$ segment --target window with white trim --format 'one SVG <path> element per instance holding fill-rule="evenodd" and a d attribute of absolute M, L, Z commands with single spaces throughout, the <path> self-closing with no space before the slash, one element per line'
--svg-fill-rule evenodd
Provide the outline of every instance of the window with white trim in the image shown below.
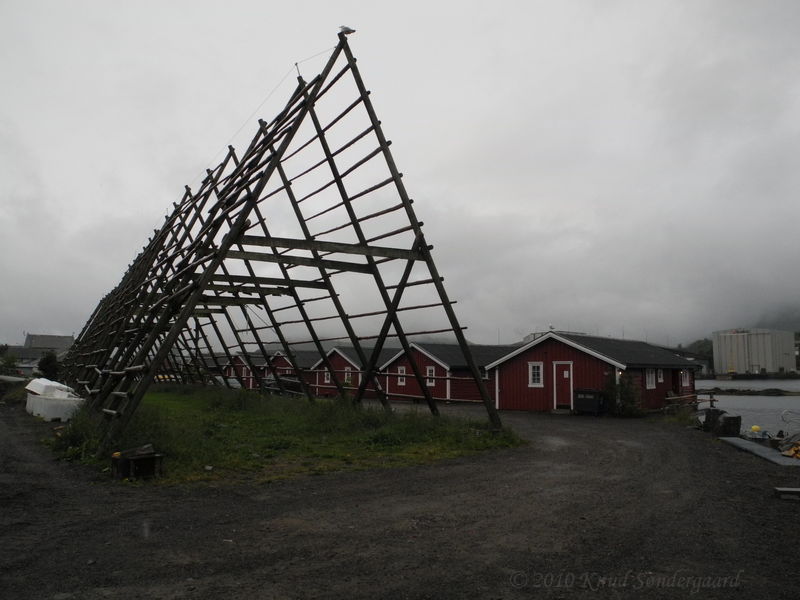
<path fill-rule="evenodd" d="M 657 380 L 659 383 L 663 383 L 664 381 L 664 373 L 663 369 L 658 369 L 657 372 Z"/>
<path fill-rule="evenodd" d="M 690 382 L 690 371 L 687 369 L 681 371 L 681 383 L 682 387 L 690 387 L 691 383 Z"/>
<path fill-rule="evenodd" d="M 429 388 L 435 386 L 435 366 L 426 366 L 426 384 Z"/>
<path fill-rule="evenodd" d="M 328 384 L 331 383 L 331 375 L 330 371 L 326 369 L 324 372 L 324 383 Z"/>
<path fill-rule="evenodd" d="M 406 378 L 403 376 L 406 374 L 406 370 L 405 366 L 398 366 L 397 371 L 398 374 L 397 383 L 398 386 L 405 386 L 406 384 Z"/>
<path fill-rule="evenodd" d="M 350 384 L 352 380 L 352 368 L 348 366 L 344 368 L 344 381 L 346 384 Z"/>
<path fill-rule="evenodd" d="M 544 387 L 543 376 L 543 362 L 540 361 L 536 362 L 528 362 L 528 387 Z"/>
<path fill-rule="evenodd" d="M 656 370 L 651 368 L 645 369 L 646 381 L 646 389 L 655 389 L 656 385 Z"/>

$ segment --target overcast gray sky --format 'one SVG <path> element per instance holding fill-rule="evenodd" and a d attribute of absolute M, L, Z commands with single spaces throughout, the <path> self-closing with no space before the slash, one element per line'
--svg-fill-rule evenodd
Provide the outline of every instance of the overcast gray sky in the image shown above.
<path fill-rule="evenodd" d="M 0 342 L 21 343 L 23 332 L 77 334 L 100 298 L 119 282 L 124 270 L 183 191 L 220 158 L 225 145 L 244 146 L 255 132 L 257 117 L 272 118 L 294 86 L 293 63 L 323 53 L 299 64 L 306 76 L 319 72 L 342 24 L 358 29 L 350 41 L 427 236 L 469 338 L 479 343 L 510 342 L 546 326 L 674 344 L 709 335 L 712 330 L 754 324 L 768 312 L 799 304 L 800 207 L 800 3 L 793 1 L 701 1 L 347 2 L 138 2 L 1 0 L 0 23 Z"/>

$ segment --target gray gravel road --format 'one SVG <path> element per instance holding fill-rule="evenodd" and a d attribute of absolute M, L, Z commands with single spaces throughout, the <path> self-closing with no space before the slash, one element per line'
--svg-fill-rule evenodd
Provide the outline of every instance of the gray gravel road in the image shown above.
<path fill-rule="evenodd" d="M 800 503 L 773 498 L 772 486 L 800 486 L 800 469 L 782 469 L 716 441 L 707 434 L 658 421 L 504 413 L 503 420 L 531 442 L 528 446 L 418 467 L 334 474 L 261 485 L 189 485 L 173 487 L 113 483 L 83 467 L 57 462 L 37 440 L 49 433 L 49 426 L 29 418 L 20 407 L 0 406 L 0 598 L 131 598 L 796 598 L 800 578 L 795 557 Z M 482 417 L 480 406 L 447 406 L 443 411 Z"/>

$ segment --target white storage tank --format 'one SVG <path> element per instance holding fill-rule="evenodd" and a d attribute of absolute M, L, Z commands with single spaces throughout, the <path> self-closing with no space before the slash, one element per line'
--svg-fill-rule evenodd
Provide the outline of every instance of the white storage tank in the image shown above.
<path fill-rule="evenodd" d="M 790 372 L 795 370 L 794 332 L 764 329 L 733 329 L 713 332 L 714 367 L 717 374 L 752 374 Z"/>
<path fill-rule="evenodd" d="M 39 378 L 31 381 L 26 387 L 27 393 L 26 411 L 30 414 L 42 418 L 47 421 L 68 421 L 76 410 L 81 406 L 83 399 L 77 396 L 71 388 L 63 384 L 43 378 Z"/>

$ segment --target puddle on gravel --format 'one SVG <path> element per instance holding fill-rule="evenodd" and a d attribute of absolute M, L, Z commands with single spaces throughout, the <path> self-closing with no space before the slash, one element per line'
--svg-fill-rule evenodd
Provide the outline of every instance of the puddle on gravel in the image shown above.
<path fill-rule="evenodd" d="M 645 445 L 641 442 L 631 440 L 627 439 L 615 439 L 614 442 L 619 445 L 631 448 L 644 448 Z"/>
<path fill-rule="evenodd" d="M 570 445 L 569 441 L 565 438 L 556 436 L 537 436 L 536 442 L 542 445 L 551 449 L 560 449 Z"/>

